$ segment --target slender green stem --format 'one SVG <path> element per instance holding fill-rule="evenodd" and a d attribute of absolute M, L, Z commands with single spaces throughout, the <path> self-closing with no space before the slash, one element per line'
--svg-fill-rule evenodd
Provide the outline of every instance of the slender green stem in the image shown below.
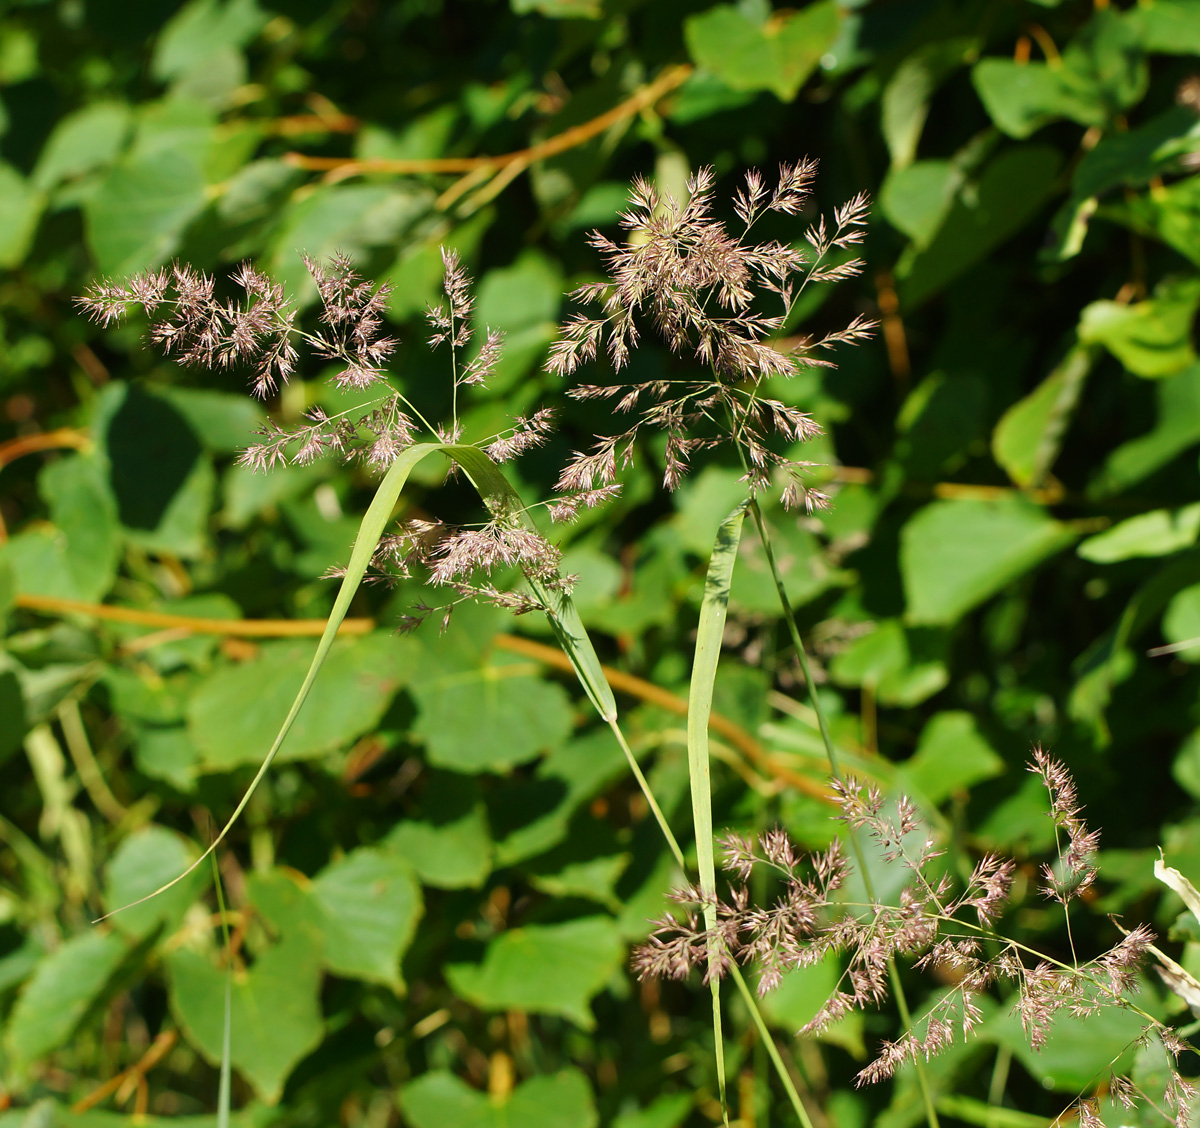
<path fill-rule="evenodd" d="M 626 757 L 630 768 L 647 802 L 674 857 L 680 868 L 686 871 L 686 865 L 683 853 L 649 785 L 636 760 L 616 719 L 607 721 Z"/>
<path fill-rule="evenodd" d="M 790 1102 L 803 1128 L 813 1128 L 813 1124 L 788 1072 L 773 1038 L 762 1016 L 760 1009 L 739 968 L 735 964 L 731 969 L 731 975 L 748 1008 L 761 1040 L 785 1089 Z"/>
<path fill-rule="evenodd" d="M 832 773 L 840 781 L 842 776 L 836 750 L 799 630 L 775 555 L 769 532 L 757 500 L 752 500 L 749 506 L 779 599 L 784 618 L 801 667 Z M 939 1128 L 939 1122 L 926 1070 L 920 1059 L 913 1059 L 929 1128 Z M 911 1013 L 895 961 L 889 958 L 888 965 L 889 975 L 898 1011 L 906 1029 L 912 1028 Z M 875 901 L 871 878 L 856 836 L 851 833 L 851 840 L 868 897 Z"/>
<path fill-rule="evenodd" d="M 231 1112 L 231 1054 L 233 955 L 226 907 L 217 859 L 215 853 L 210 855 L 226 954 L 226 964 L 222 1050 L 219 1079 L 217 1128 L 229 1128 Z"/>

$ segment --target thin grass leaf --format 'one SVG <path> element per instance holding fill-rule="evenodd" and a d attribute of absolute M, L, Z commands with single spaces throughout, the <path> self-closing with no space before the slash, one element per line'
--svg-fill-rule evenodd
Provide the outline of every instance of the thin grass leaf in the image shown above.
<path fill-rule="evenodd" d="M 731 582 L 747 503 L 743 502 L 720 525 L 710 560 L 702 601 L 690 688 L 687 727 L 689 774 L 700 886 L 705 896 L 704 917 L 711 937 L 717 925 L 715 903 L 716 891 L 709 758 L 708 730 L 716 672 L 726 620 Z M 718 1080 L 723 1113 L 728 1123 L 725 1088 L 726 1084 L 718 977 L 711 974 L 710 983 L 713 1000 L 713 1021 Z M 709 939 L 710 964 L 716 961 L 715 940 Z"/>
<path fill-rule="evenodd" d="M 495 463 L 478 448 L 456 444 L 427 443 L 414 445 L 400 454 L 384 476 L 362 520 L 349 561 L 332 610 L 303 683 L 275 739 L 237 807 L 206 851 L 184 872 L 146 896 L 97 918 L 97 922 L 122 910 L 149 900 L 185 879 L 210 857 L 242 814 L 282 746 L 314 684 L 413 469 L 428 455 L 442 452 L 460 465 L 492 513 L 513 515 L 534 529 L 521 501 Z M 606 721 L 616 718 L 615 700 L 597 657 L 571 599 L 564 593 L 553 592 L 531 579 L 531 587 L 548 608 L 548 617 L 587 694 Z"/>

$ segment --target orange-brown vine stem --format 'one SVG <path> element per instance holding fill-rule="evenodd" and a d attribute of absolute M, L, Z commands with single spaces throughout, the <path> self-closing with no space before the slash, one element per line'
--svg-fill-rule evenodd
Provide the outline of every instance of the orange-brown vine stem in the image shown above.
<path fill-rule="evenodd" d="M 72 1113 L 84 1113 L 120 1089 L 130 1080 L 144 1081 L 145 1076 L 174 1046 L 179 1038 L 175 1030 L 162 1031 L 138 1062 L 114 1076 L 77 1102 L 72 1107 Z"/>
<path fill-rule="evenodd" d="M 778 764 L 752 735 L 731 719 L 714 712 L 710 719 L 710 727 L 755 765 L 806 794 L 832 802 L 832 794 L 825 785 L 794 772 Z M 680 716 L 687 716 L 688 704 L 685 699 L 646 680 L 604 665 L 603 670 L 612 688 L 632 695 Z M 520 636 L 503 634 L 495 637 L 493 642 L 498 648 L 532 658 L 566 672 L 573 670 L 570 660 L 560 649 Z"/>
<path fill-rule="evenodd" d="M 82 450 L 88 449 L 93 442 L 86 432 L 72 428 L 60 428 L 55 430 L 16 437 L 0 444 L 0 468 L 23 456 L 40 451 L 67 448 Z"/>
<path fill-rule="evenodd" d="M 640 88 L 620 104 L 588 121 L 572 127 L 533 146 L 505 154 L 492 156 L 415 159 L 367 159 L 315 157 L 300 153 L 287 153 L 284 159 L 294 166 L 310 170 L 328 172 L 330 180 L 371 172 L 402 174 L 463 173 L 483 168 L 498 169 L 511 164 L 526 165 L 561 153 L 584 143 L 621 121 L 650 107 L 685 81 L 693 71 L 691 65 L 681 64 L 669 68 L 651 83 Z"/>
<path fill-rule="evenodd" d="M 177 628 L 200 634 L 211 634 L 241 637 L 309 637 L 322 635 L 326 625 L 325 619 L 278 620 L 221 619 L 186 616 L 55 597 L 20 593 L 15 598 L 16 606 L 53 615 L 80 614 L 111 621 L 149 627 Z M 369 633 L 376 625 L 370 618 L 346 618 L 341 624 L 339 633 L 357 635 Z"/>
<path fill-rule="evenodd" d="M 52 615 L 81 614 L 101 619 L 137 625 L 235 637 L 312 637 L 323 633 L 326 621 L 321 619 L 295 620 L 260 620 L 203 618 L 101 604 L 63 598 L 22 593 L 16 596 L 15 606 Z M 772 776 L 807 794 L 826 800 L 832 798 L 827 787 L 776 763 L 754 737 L 735 722 L 715 712 L 711 719 L 711 727 L 751 761 Z M 613 688 L 659 706 L 677 715 L 686 716 L 688 707 L 685 699 L 634 675 L 606 666 L 604 672 Z M 498 648 L 525 656 L 566 672 L 572 672 L 570 660 L 561 650 L 520 636 L 500 634 L 492 640 Z M 360 635 L 370 632 L 377 625 L 369 618 L 347 619 L 341 624 L 340 633 Z"/>

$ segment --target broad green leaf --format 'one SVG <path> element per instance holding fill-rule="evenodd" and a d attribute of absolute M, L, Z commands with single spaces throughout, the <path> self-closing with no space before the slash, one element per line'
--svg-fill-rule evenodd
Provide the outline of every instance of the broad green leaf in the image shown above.
<path fill-rule="evenodd" d="M 1132 37 L 1148 52 L 1184 55 L 1200 55 L 1200 27 L 1197 23 L 1195 8 L 1191 0 L 1143 0 L 1135 7 L 1130 9 L 1124 16 Z"/>
<path fill-rule="evenodd" d="M 922 730 L 916 753 L 901 766 L 902 777 L 912 781 L 919 789 L 923 797 L 935 804 L 940 804 L 956 792 L 1001 774 L 1005 769 L 1005 764 L 981 733 L 973 716 L 967 712 L 949 711 L 935 714 Z"/>
<path fill-rule="evenodd" d="M 319 1044 L 324 1030 L 319 998 L 320 975 L 320 934 L 296 928 L 260 954 L 248 971 L 235 974 L 232 996 L 231 1064 L 250 1082 L 261 1100 L 277 1103 L 288 1075 L 300 1059 Z M 213 965 L 207 957 L 189 949 L 178 949 L 165 957 L 171 1009 L 189 1040 L 215 1066 L 221 1061 L 225 1027 L 225 971 Z"/>
<path fill-rule="evenodd" d="M 109 911 L 128 905 L 153 892 L 186 868 L 195 857 L 195 850 L 175 833 L 163 827 L 151 825 L 132 834 L 123 841 L 110 859 L 106 869 L 104 901 Z M 203 882 L 198 873 L 188 881 L 180 883 L 158 897 L 133 907 L 113 918 L 114 928 L 139 940 L 163 923 L 168 932 L 176 927 L 201 890 Z"/>
<path fill-rule="evenodd" d="M 1200 184 L 1195 177 L 1184 177 L 1151 192 L 1140 194 L 1127 201 L 1125 213 L 1116 213 L 1140 230 L 1147 231 L 1177 251 L 1195 265 L 1200 265 Z"/>
<path fill-rule="evenodd" d="M 486 813 L 478 786 L 472 778 L 445 772 L 435 772 L 427 779 L 421 798 L 420 817 L 406 818 L 397 823 L 384 839 L 382 845 L 405 860 L 425 885 L 441 888 L 478 888 L 491 871 L 492 846 Z"/>
<path fill-rule="evenodd" d="M 53 524 L 36 525 L 20 532 L 0 548 L 0 558 L 10 566 L 19 592 L 92 601 L 100 600 L 112 587 L 121 548 L 114 503 L 102 471 L 94 458 L 82 455 L 70 455 L 45 467 L 39 478 L 40 491 L 49 505 Z"/>
<path fill-rule="evenodd" d="M 489 944 L 481 964 L 447 964 L 446 976 L 457 995 L 486 1010 L 518 1010 L 563 1016 L 588 1031 L 596 1024 L 588 1004 L 621 965 L 626 951 L 612 918 L 596 916 L 550 925 L 533 924 L 503 932 Z"/>
<path fill-rule="evenodd" d="M 398 961 L 410 942 L 422 911 L 422 895 L 409 865 L 393 854 L 365 847 L 355 850 L 320 872 L 313 882 L 311 895 L 324 914 L 322 924 L 324 964 L 338 975 L 383 983 L 397 989 L 401 986 Z"/>
<path fill-rule="evenodd" d="M 1076 346 L 1034 390 L 1009 408 L 1001 418 L 992 435 L 992 451 L 995 458 L 1018 486 L 1040 486 L 1053 466 L 1095 358 L 1095 350 Z"/>
<path fill-rule="evenodd" d="M 489 794 L 489 817 L 496 840 L 496 866 L 506 866 L 548 851 L 566 837 L 571 816 L 584 803 L 620 777 L 627 767 L 618 743 L 608 729 L 598 729 L 573 739 L 541 761 L 532 779 L 517 779 Z"/>
<path fill-rule="evenodd" d="M 821 0 L 796 12 L 777 15 L 758 23 L 742 9 L 728 5 L 719 5 L 685 20 L 684 33 L 690 54 L 697 65 L 709 71 L 734 90 L 772 90 L 781 101 L 791 101 L 839 33 L 839 13 L 835 4 Z"/>
<path fill-rule="evenodd" d="M 406 1119 L 414 1128 L 548 1128 L 596 1128 L 598 1118 L 590 1088 L 584 1075 L 573 1067 L 554 1074 L 535 1077 L 516 1087 L 511 1094 L 499 1100 L 472 1088 L 455 1075 L 444 1070 L 429 1071 L 403 1087 L 397 1098 Z"/>
<path fill-rule="evenodd" d="M 1046 1089 L 1060 1092 L 1069 1099 L 1092 1083 L 1097 1075 L 1104 1075 L 1126 1050 L 1132 1051 L 1132 1045 L 1142 1031 L 1145 1020 L 1130 1011 L 1113 1007 L 1103 1009 L 1093 1017 L 1082 1019 L 1060 1012 L 1053 1020 L 1046 1045 L 1039 1051 L 1032 1050 L 1022 1029 L 1020 1016 L 1011 1006 L 1001 1005 L 996 1014 L 979 1029 L 978 1038 L 1007 1046 L 1036 1081 Z"/>
<path fill-rule="evenodd" d="M 949 624 L 1072 542 L 1076 534 L 1031 504 L 1013 496 L 994 500 L 937 500 L 923 507 L 901 531 L 900 564 L 907 601 L 907 619 L 914 624 Z"/>
<path fill-rule="evenodd" d="M 194 789 L 201 765 L 199 754 L 186 727 L 182 725 L 139 727 L 133 748 L 133 758 L 138 770 L 148 776 L 168 783 L 178 790 L 186 793 Z"/>
<path fill-rule="evenodd" d="M 927 247 L 934 238 L 952 207 L 957 193 L 964 182 L 964 173 L 954 162 L 943 160 L 923 160 L 892 169 L 880 190 L 879 206 L 886 218 L 920 248 Z"/>
<path fill-rule="evenodd" d="M 1162 619 L 1162 632 L 1168 642 L 1179 648 L 1173 652 L 1182 660 L 1195 663 L 1200 661 L 1200 585 L 1194 585 L 1181 590 L 1171 600 Z"/>
<path fill-rule="evenodd" d="M 1143 185 L 1161 172 L 1174 159 L 1200 148 L 1200 125 L 1194 111 L 1177 105 L 1129 131 L 1111 131 L 1081 158 L 1072 178 L 1072 192 L 1080 198 L 1098 195 L 1120 185 Z"/>
<path fill-rule="evenodd" d="M 12 1007 L 5 1034 L 6 1047 L 17 1065 L 25 1066 L 60 1047 L 69 1039 L 84 1016 L 101 995 L 128 952 L 125 942 L 112 932 L 88 931 L 68 939 L 40 961 Z"/>
<path fill-rule="evenodd" d="M 98 101 L 60 119 L 42 149 L 32 177 L 33 183 L 47 191 L 61 182 L 110 165 L 118 156 L 132 128 L 132 114 L 127 103 L 115 101 Z"/>
<path fill-rule="evenodd" d="M 459 772 L 504 771 L 561 745 L 569 736 L 573 725 L 570 701 L 561 687 L 526 672 L 526 666 L 512 662 L 415 680 L 411 691 L 420 712 L 412 732 L 425 743 L 428 760 L 439 767 Z"/>
<path fill-rule="evenodd" d="M 897 276 L 901 279 L 900 296 L 905 308 L 914 308 L 960 275 L 1024 225 L 1035 215 L 1051 192 L 1062 161 L 1055 150 L 1041 146 L 1023 146 L 1002 150 L 985 168 L 972 192 L 962 190 L 929 246 L 922 249 L 910 248 L 897 265 Z"/>
<path fill-rule="evenodd" d="M 1014 138 L 1023 139 L 1054 120 L 1064 117 L 1086 126 L 1105 125 L 1106 114 L 1103 108 L 1070 71 L 1044 63 L 1019 63 L 1010 59 L 986 58 L 973 67 L 972 78 L 975 88 L 989 115 L 999 128 Z"/>
<path fill-rule="evenodd" d="M 205 179 L 199 165 L 185 153 L 159 147 L 152 151 L 132 154 L 115 165 L 100 186 L 83 201 L 87 238 L 98 272 L 107 275 L 123 276 L 160 265 L 176 251 L 184 229 L 203 208 L 207 200 Z"/>
<path fill-rule="evenodd" d="M 772 1026 L 783 1028 L 790 1037 L 812 1020 L 838 987 L 842 972 L 839 958 L 830 954 L 816 964 L 785 972 L 779 986 L 762 996 L 760 1004 L 764 1015 Z M 842 1046 L 857 1057 L 864 1052 L 864 1020 L 861 1012 L 853 1011 L 844 1018 L 826 1028 L 818 1038 L 823 1041 Z"/>
<path fill-rule="evenodd" d="M 317 299 L 316 287 L 302 261 L 302 253 L 321 263 L 339 252 L 360 259 L 367 248 L 394 244 L 432 205 L 432 194 L 409 181 L 396 186 L 377 183 L 365 184 L 340 184 L 321 186 L 311 193 L 289 202 L 281 217 L 279 229 L 273 238 L 268 264 L 273 276 L 280 280 L 299 305 L 306 305 Z"/>
<path fill-rule="evenodd" d="M 920 628 L 906 630 L 899 620 L 883 620 L 871 631 L 854 640 L 836 656 L 830 668 L 831 678 L 839 685 L 871 687 L 881 704 L 906 707 L 917 704 L 943 689 L 949 680 L 946 641 L 942 633 Z"/>
<path fill-rule="evenodd" d="M 11 165 L 0 161 L 0 268 L 13 268 L 23 261 L 34 238 L 45 203 L 45 194 L 31 180 L 27 180 Z"/>
<path fill-rule="evenodd" d="M 1200 503 L 1177 510 L 1157 510 L 1130 518 L 1082 542 L 1077 550 L 1079 556 L 1094 563 L 1107 564 L 1138 557 L 1154 557 L 1168 555 L 1193 545 L 1200 531 Z"/>
<path fill-rule="evenodd" d="M 927 43 L 904 57 L 884 88 L 881 100 L 881 129 L 889 150 L 893 172 L 906 168 L 915 158 L 919 141 L 929 109 L 930 99 L 936 88 L 959 67 L 970 61 L 977 55 L 980 43 L 976 38 L 948 38 Z"/>
<path fill-rule="evenodd" d="M 1080 341 L 1103 345 L 1134 374 L 1151 378 L 1175 375 L 1196 361 L 1196 354 L 1191 341 L 1192 324 L 1200 304 L 1200 278 L 1168 280 L 1157 287 L 1153 298 L 1131 305 L 1108 301 L 1095 302 L 1084 309 L 1079 326 Z"/>
<path fill-rule="evenodd" d="M 907 398 L 896 418 L 898 436 L 893 455 L 903 466 L 908 475 L 919 480 L 931 480 L 943 473 L 950 472 L 966 458 L 972 444 L 984 434 L 989 413 L 989 390 L 985 380 L 972 372 L 948 376 L 942 372 L 934 372 L 920 382 Z"/>
<path fill-rule="evenodd" d="M 264 643 L 258 656 L 251 661 L 218 669 L 198 684 L 187 705 L 188 729 L 207 771 L 224 770 L 248 763 L 260 763 L 284 719 L 311 660 L 311 644 L 302 642 Z M 296 721 L 287 744 L 279 751 L 284 759 L 307 759 L 347 748 L 357 737 L 373 728 L 413 669 L 413 653 L 404 641 L 382 632 L 359 638 L 338 640 L 331 649 L 320 678 L 311 690 L 308 706 Z"/>
<path fill-rule="evenodd" d="M 257 6 L 256 0 L 193 0 L 178 11 L 164 28 L 156 44 L 151 68 L 156 78 L 163 80 L 175 79 L 204 65 L 211 65 L 214 57 L 232 49 L 243 47 L 254 38 L 270 17 Z"/>

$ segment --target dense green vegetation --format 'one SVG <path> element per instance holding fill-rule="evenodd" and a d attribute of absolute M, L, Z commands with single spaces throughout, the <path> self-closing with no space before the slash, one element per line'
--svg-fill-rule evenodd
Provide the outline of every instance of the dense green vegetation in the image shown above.
<path fill-rule="evenodd" d="M 526 502 L 548 498 L 570 454 L 627 425 L 544 367 L 559 324 L 579 308 L 563 293 L 602 276 L 591 228 L 613 239 L 635 175 L 680 198 L 689 174 L 711 166 L 722 219 L 747 169 L 819 158 L 815 200 L 800 216 L 768 213 L 755 235 L 802 246 L 805 227 L 865 190 L 874 200 L 858 277 L 807 288 L 775 336 L 791 344 L 878 317 L 880 332 L 764 389 L 822 424 L 824 435 L 786 448 L 833 503 L 813 516 L 759 496 L 843 769 L 912 797 L 957 869 L 993 849 L 1019 862 L 1003 933 L 1058 959 L 1089 958 L 1120 939 L 1109 914 L 1155 927 L 1160 947 L 1200 974 L 1200 929 L 1152 874 L 1156 857 L 1200 880 L 1200 368 L 1194 328 L 1200 308 L 1200 10 L 1193 1 L 819 0 L 796 9 L 659 0 L 361 1 L 263 0 L 18 0 L 0 10 L 0 748 L 1 1126 L 137 1124 L 139 1114 L 214 1125 L 230 963 L 234 1124 L 355 1127 L 594 1126 L 665 1128 L 721 1121 L 711 1001 L 701 982 L 638 981 L 630 957 L 684 878 L 610 729 L 597 718 L 545 618 L 469 602 L 400 636 L 402 615 L 449 598 L 421 576 L 362 588 L 281 754 L 217 853 L 232 934 L 227 944 L 208 866 L 153 900 L 93 924 L 179 874 L 216 836 L 264 758 L 307 670 L 379 472 L 327 456 L 257 474 L 236 460 L 268 418 L 290 429 L 309 411 L 354 412 L 379 393 L 332 386 L 336 366 L 310 356 L 289 384 L 256 402 L 242 367 L 178 367 L 144 342 L 145 318 L 97 327 L 74 304 L 90 284 L 183 260 L 224 280 L 246 258 L 288 287 L 307 332 L 320 332 L 318 294 L 301 258 L 346 254 L 365 277 L 389 284 L 390 379 L 425 418 L 460 417 L 469 444 L 546 405 L 560 412 L 551 441 L 504 468 Z M 695 841 L 685 717 L 707 571 L 720 524 L 746 495 L 736 450 L 698 451 L 678 491 L 662 489 L 666 442 L 646 435 L 617 498 L 553 529 L 581 621 L 612 676 L 626 736 L 692 868 L 712 847 Z M 752 834 L 780 825 L 805 849 L 834 839 L 826 751 L 764 553 L 748 519 L 734 565 L 712 703 L 712 824 Z M 924 1068 L 942 1122 L 1030 1128 L 1110 1084 L 1109 1065 L 1161 1097 L 1166 1059 L 1127 1009 L 1059 1021 L 1045 1050 L 1031 1051 L 1004 986 L 981 998 L 982 1025 Z M 903 1025 L 892 1003 L 797 1038 L 839 979 L 835 958 L 787 976 L 761 1010 L 815 1128 L 909 1128 L 927 1119 L 917 1072 L 855 1090 L 852 1078 Z M 1101 843 L 1098 878 L 1070 918 L 1035 888 L 1056 843 L 1044 786 L 1023 767 L 1038 742 L 1070 767 Z M 422 311 L 441 296 L 444 244 L 477 279 L 475 323 L 505 332 L 506 350 L 487 383 L 452 401 L 447 352 L 429 351 Z M 727 983 L 722 991 L 729 1116 L 746 1128 L 797 1120 L 744 999 Z M 437 457 L 417 465 L 399 503 L 405 517 L 479 522 L 480 498 Z M 695 377 L 648 333 L 627 378 Z M 920 1015 L 953 980 L 900 963 L 909 1004 Z M 1187 1007 L 1147 974 L 1140 1006 L 1184 1027 Z M 1166 1122 L 1146 1104 L 1112 1124 Z M 610 382 L 603 360 L 578 379 Z"/>

